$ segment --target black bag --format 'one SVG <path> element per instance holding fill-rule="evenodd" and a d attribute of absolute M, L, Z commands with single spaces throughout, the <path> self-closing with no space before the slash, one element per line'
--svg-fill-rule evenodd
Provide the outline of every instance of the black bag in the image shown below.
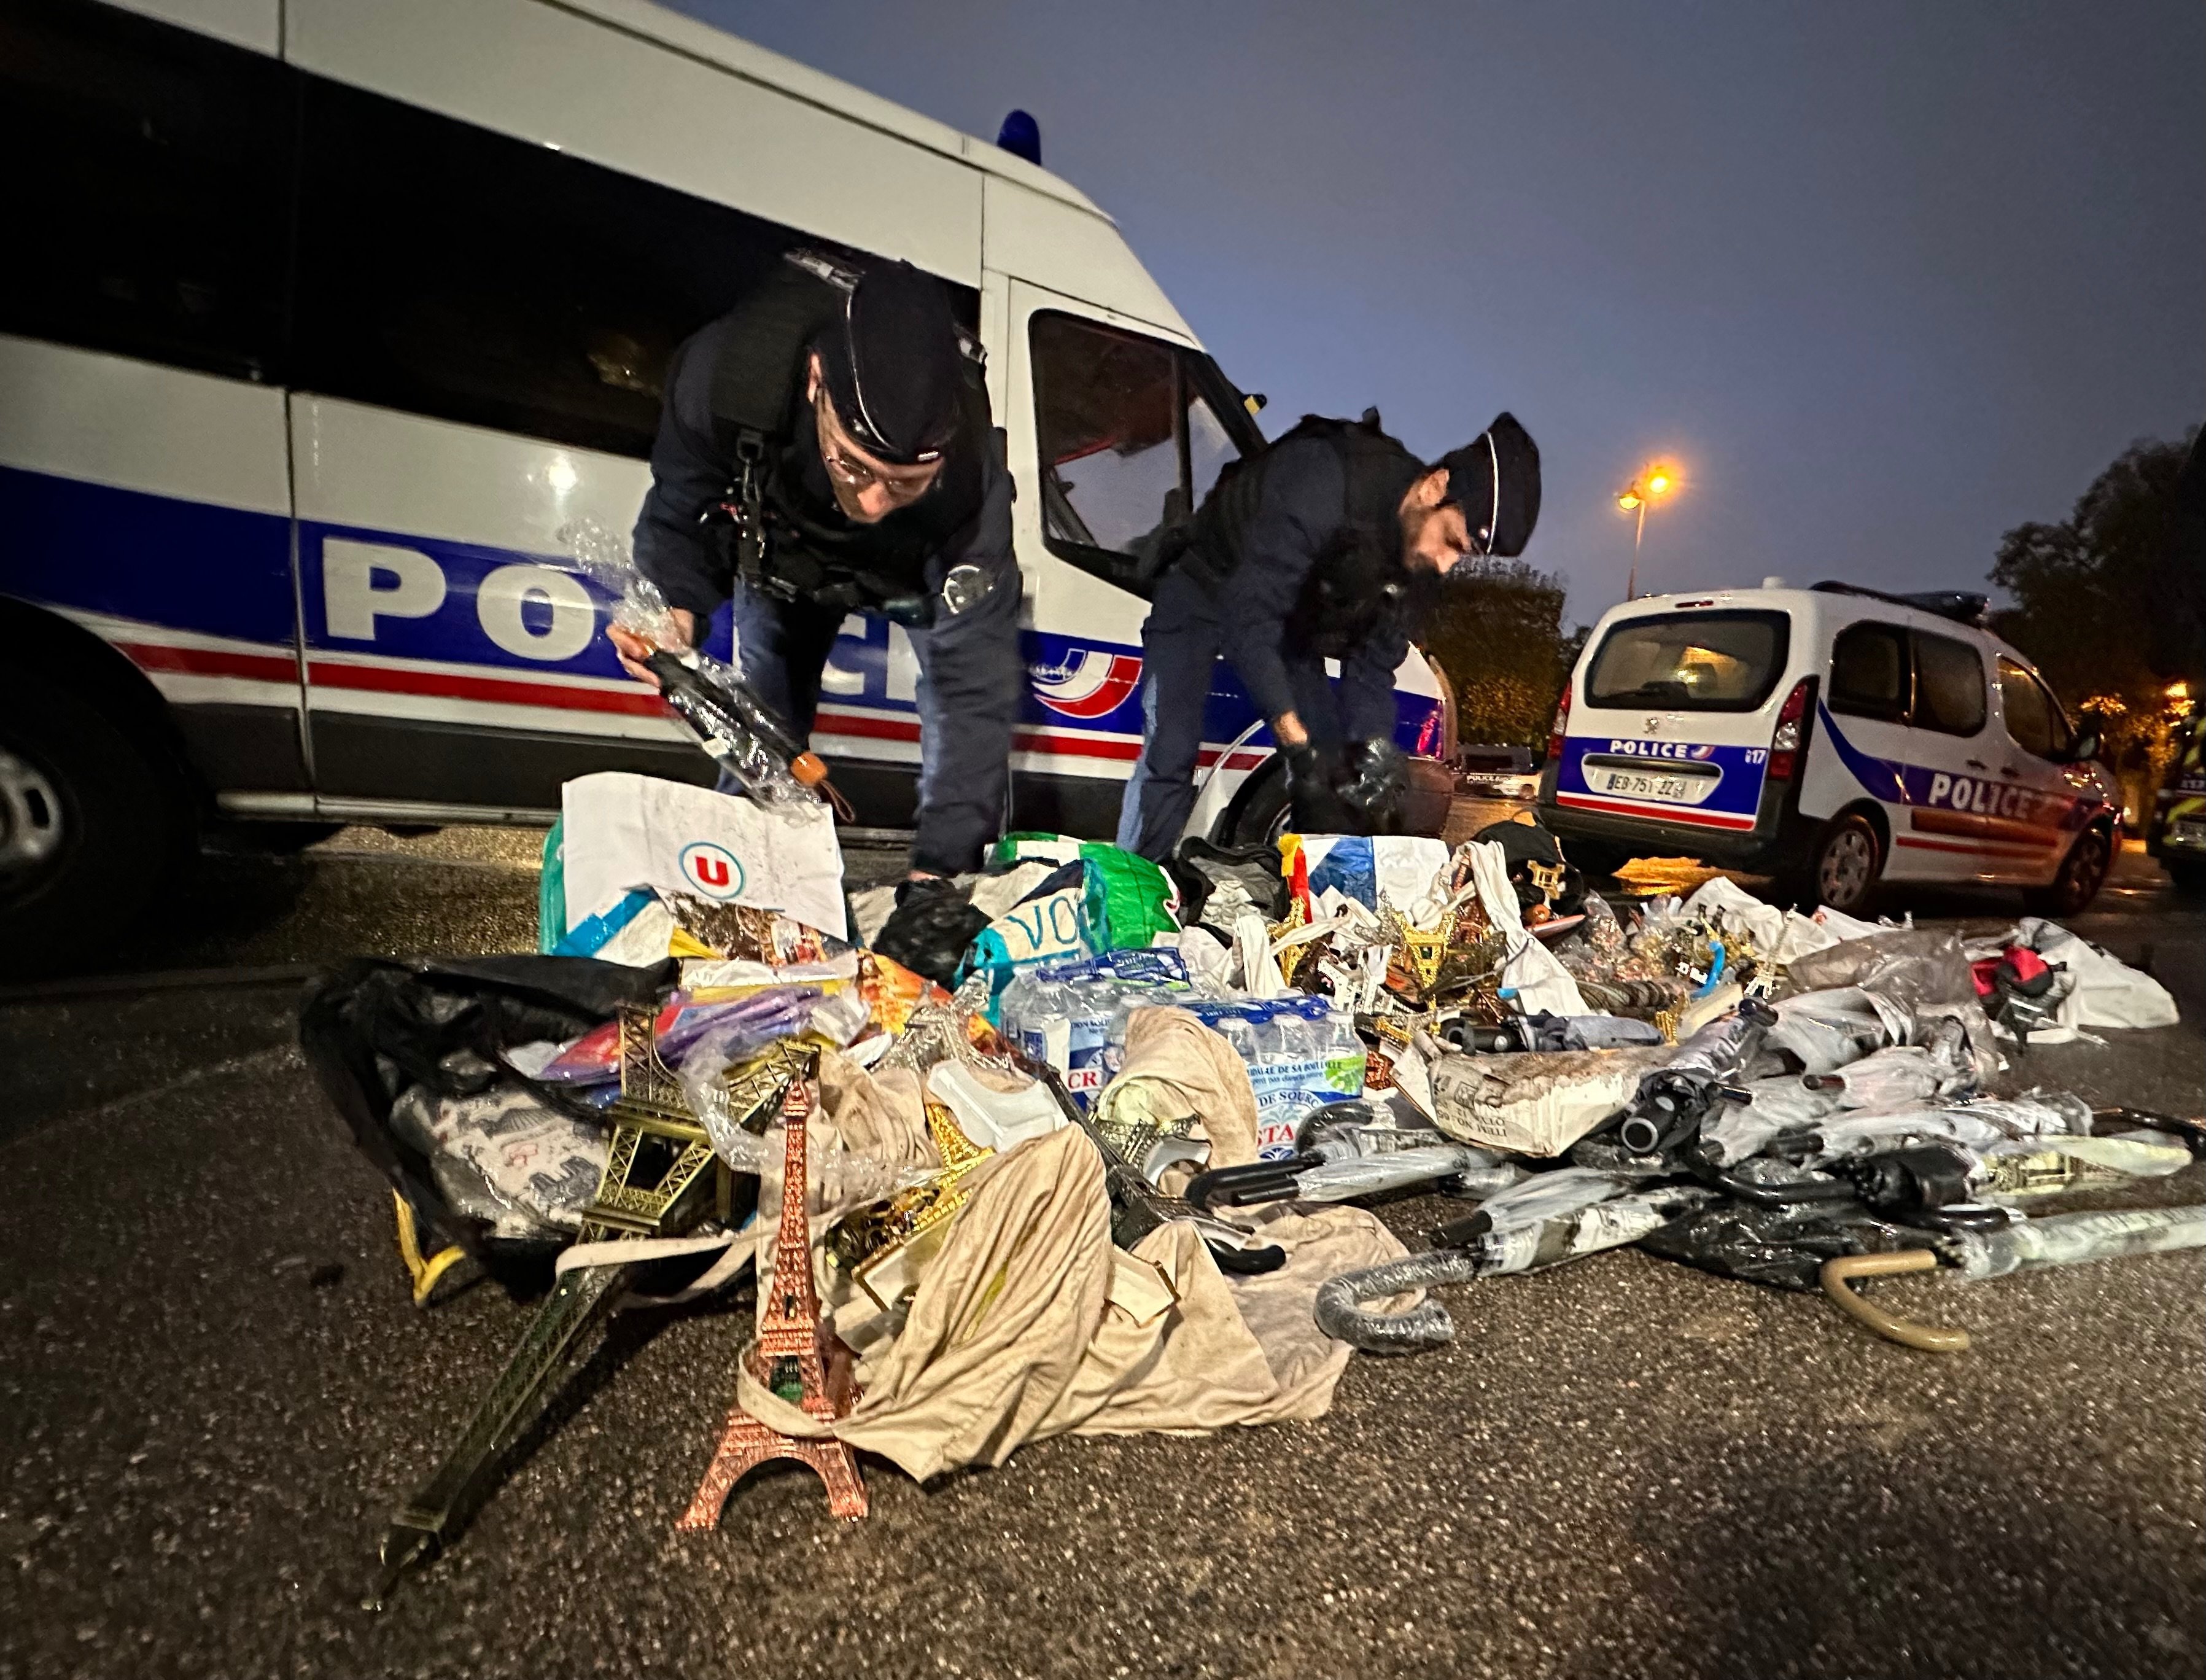
<path fill-rule="evenodd" d="M 518 955 L 444 961 L 360 959 L 316 980 L 300 1007 L 300 1044 L 309 1066 L 362 1152 L 405 1200 L 438 1246 L 457 1245 L 510 1290 L 531 1294 L 549 1283 L 551 1262 L 565 1242 L 493 1237 L 484 1223 L 449 1208 L 436 1185 L 428 1159 L 392 1129 L 391 1111 L 402 1093 L 418 1082 L 444 1096 L 476 1095 L 502 1083 L 525 1083 L 501 1062 L 505 1051 L 527 1042 L 569 1040 L 611 1019 L 623 1004 L 651 1004 L 674 984 L 679 968 L 671 959 L 643 969 L 587 958 Z M 564 1107 L 567 1099 L 545 1085 L 530 1084 L 534 1094 Z"/>
<path fill-rule="evenodd" d="M 1510 819 L 1488 825 L 1473 837 L 1477 841 L 1500 844 L 1521 909 L 1529 912 L 1535 905 L 1546 904 L 1557 917 L 1579 914 L 1583 909 L 1584 882 L 1582 872 L 1566 861 L 1558 838 L 1537 822 Z"/>

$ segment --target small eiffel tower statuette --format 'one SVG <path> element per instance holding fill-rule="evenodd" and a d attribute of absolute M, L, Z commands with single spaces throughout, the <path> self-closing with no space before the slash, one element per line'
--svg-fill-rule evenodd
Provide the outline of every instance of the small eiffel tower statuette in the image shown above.
<path fill-rule="evenodd" d="M 812 1102 L 807 1081 L 801 1078 L 791 1083 L 782 1109 L 785 1138 L 783 1202 L 772 1285 L 761 1314 L 758 1337 L 746 1355 L 754 1379 L 797 1403 L 810 1416 L 832 1421 L 838 1414 L 826 1382 L 807 1215 L 807 1121 Z M 754 1468 L 773 1458 L 790 1458 L 808 1465 L 824 1480 L 832 1516 L 855 1521 L 867 1516 L 867 1499 L 851 1447 L 834 1438 L 802 1439 L 781 1433 L 746 1410 L 739 1400 L 730 1410 L 715 1456 L 686 1511 L 675 1525 L 677 1532 L 712 1529 L 734 1486 Z"/>

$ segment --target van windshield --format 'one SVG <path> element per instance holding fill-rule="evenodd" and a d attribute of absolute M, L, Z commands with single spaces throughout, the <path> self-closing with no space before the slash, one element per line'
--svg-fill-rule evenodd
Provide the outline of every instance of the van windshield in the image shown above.
<path fill-rule="evenodd" d="M 1786 664 L 1789 646 L 1789 617 L 1780 611 L 1735 611 L 1650 615 L 1617 624 L 1605 635 L 1589 668 L 1585 686 L 1587 704 L 1595 706 L 1651 706 L 1666 710 L 1735 712 L 1755 711 L 1765 702 Z"/>

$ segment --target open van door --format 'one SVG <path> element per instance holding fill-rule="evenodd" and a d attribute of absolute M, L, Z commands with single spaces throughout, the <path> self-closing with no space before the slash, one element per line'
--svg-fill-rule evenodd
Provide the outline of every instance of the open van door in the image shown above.
<path fill-rule="evenodd" d="M 1227 462 L 1262 448 L 1262 439 L 1231 386 L 1205 355 L 1173 335 L 1045 288 L 1013 279 L 1008 291 L 1009 372 L 1002 414 L 1019 493 L 1013 520 L 1034 627 L 1026 640 L 1032 685 L 1015 760 L 1015 820 L 1020 826 L 1058 824 L 1085 832 L 1111 832 L 1116 810 L 1070 810 L 1076 787 L 1123 786 L 1142 741 L 1141 630 L 1147 604 L 1130 588 L 1137 547 L 1200 503 Z M 1207 780 L 1193 826 L 1204 829 L 1241 777 L 1266 754 L 1249 739 L 1261 721 L 1228 666 L 1219 664 L 1207 703 L 1201 765 Z"/>

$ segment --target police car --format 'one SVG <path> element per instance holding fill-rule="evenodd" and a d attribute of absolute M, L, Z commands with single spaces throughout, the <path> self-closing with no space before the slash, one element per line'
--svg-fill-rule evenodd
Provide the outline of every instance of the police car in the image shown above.
<path fill-rule="evenodd" d="M 2092 732 L 2077 730 L 2025 657 L 1982 627 L 1982 597 L 1950 594 L 1893 595 L 1835 582 L 1791 590 L 1773 578 L 1763 587 L 1643 598 L 1611 610 L 1596 625 L 1560 700 L 1541 784 L 1540 813 L 1583 868 L 1607 871 L 1634 855 L 1692 855 L 1717 867 L 1778 876 L 1800 901 L 1858 912 L 1884 884 L 1991 884 L 2020 885 L 2042 914 L 2073 915 L 2099 891 L 2116 847 L 2120 794 Z"/>
<path fill-rule="evenodd" d="M 2147 850 L 2160 861 L 2179 889 L 2191 894 L 2206 893 L 2206 732 L 2194 717 L 2179 735 L 2175 760 L 2156 793 L 2147 829 Z"/>
<path fill-rule="evenodd" d="M 642 499 L 668 354 L 798 247 L 905 259 L 942 277 L 987 353 L 990 402 L 1011 448 L 1031 685 L 1016 745 L 1011 825 L 1109 835 L 1141 737 L 1141 601 L 1118 585 L 1137 542 L 1264 441 L 1245 402 L 1102 212 L 1071 186 L 1024 159 L 642 0 L 0 0 L 0 122 L 17 260 L 0 265 L 0 940 L 77 937 L 146 891 L 210 814 L 278 824 L 549 822 L 566 778 L 612 767 L 703 780 L 711 773 L 651 693 L 624 677 L 602 632 L 609 602 L 566 557 L 579 521 L 626 532 Z M 901 629 L 853 618 L 828 667 L 814 741 L 870 827 L 909 822 L 918 760 L 915 661 Z M 1285 794 L 1261 718 L 1222 664 L 1207 706 L 1199 827 L 1225 836 L 1267 829 Z M 1432 671 L 1413 653 L 1397 676 L 1400 742 L 1445 760 L 1452 726 Z M 728 652 L 724 612 L 706 645 Z"/>

